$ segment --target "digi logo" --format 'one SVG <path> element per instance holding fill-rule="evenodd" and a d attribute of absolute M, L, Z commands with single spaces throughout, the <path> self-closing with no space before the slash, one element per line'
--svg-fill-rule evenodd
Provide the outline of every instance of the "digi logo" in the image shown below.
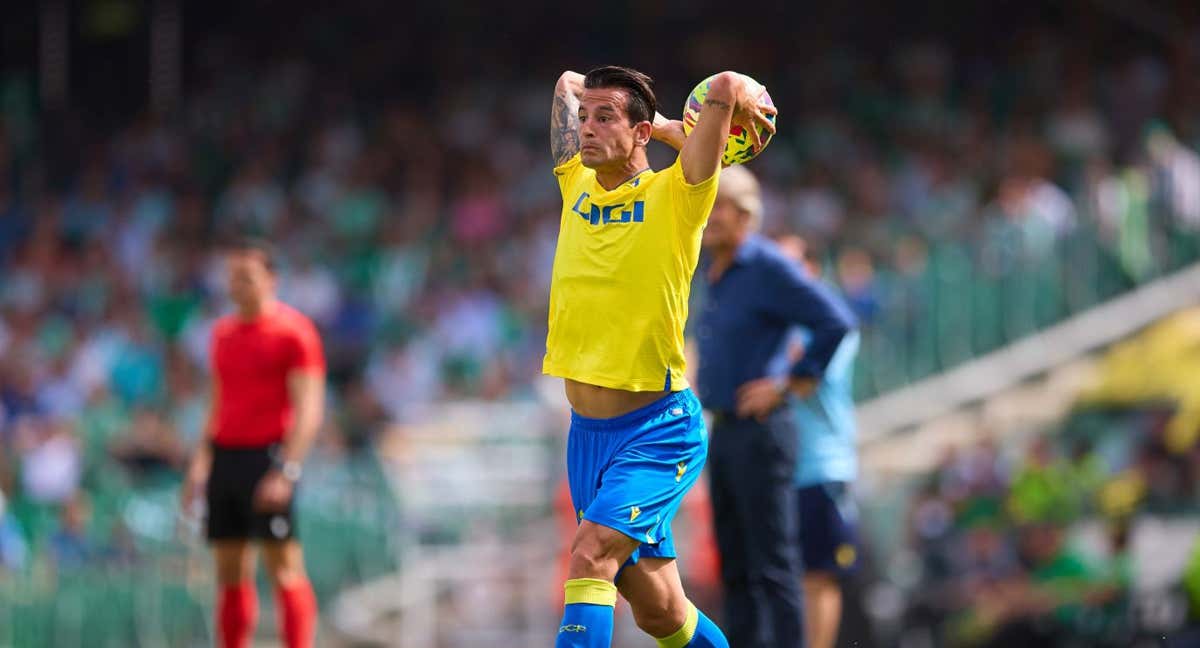
<path fill-rule="evenodd" d="M 579 633 L 586 632 L 587 630 L 586 626 L 578 624 L 569 624 L 560 627 L 559 633 Z"/>
<path fill-rule="evenodd" d="M 627 207 L 625 203 L 600 207 L 589 202 L 590 195 L 584 191 L 573 204 L 572 211 L 594 226 L 603 224 L 618 223 L 640 223 L 644 221 L 644 201 L 634 201 L 627 210 L 622 208 Z"/>

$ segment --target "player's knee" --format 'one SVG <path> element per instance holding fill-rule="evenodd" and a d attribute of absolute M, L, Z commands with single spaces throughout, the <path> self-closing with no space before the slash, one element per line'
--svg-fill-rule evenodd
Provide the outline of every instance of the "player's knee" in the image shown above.
<path fill-rule="evenodd" d="M 217 580 L 219 585 L 224 586 L 230 586 L 253 580 L 254 576 L 253 568 L 248 569 L 238 565 L 229 566 L 223 565 L 218 567 L 217 572 Z"/>
<path fill-rule="evenodd" d="M 269 577 L 274 585 L 285 587 L 305 579 L 306 575 L 304 567 L 303 555 L 298 545 L 291 542 L 268 544 L 264 547 L 265 565 Z"/>
<path fill-rule="evenodd" d="M 280 567 L 269 571 L 270 578 L 274 586 L 281 587 L 288 587 L 296 583 L 304 581 L 307 578 L 303 568 L 287 567 Z"/>
<path fill-rule="evenodd" d="M 610 580 L 614 578 L 619 567 L 619 562 L 597 545 L 591 544 L 578 544 L 572 549 L 569 566 L 569 577 L 574 578 L 595 578 Z"/>
<path fill-rule="evenodd" d="M 227 541 L 218 543 L 214 547 L 214 554 L 218 584 L 222 586 L 229 586 L 252 580 L 254 576 L 255 563 L 253 554 L 245 543 Z"/>
<path fill-rule="evenodd" d="M 266 565 L 269 578 L 274 586 L 286 588 L 306 580 L 307 576 L 302 562 L 298 563 L 284 562 Z"/>
<path fill-rule="evenodd" d="M 840 590 L 840 582 L 834 573 L 826 571 L 806 571 L 803 578 L 803 584 L 806 590 Z"/>
<path fill-rule="evenodd" d="M 628 557 L 628 551 L 619 543 L 605 537 L 602 532 L 581 528 L 572 546 L 569 567 L 569 578 L 598 578 L 610 581 L 614 579 L 621 563 Z"/>
<path fill-rule="evenodd" d="M 656 601 L 642 601 L 635 605 L 631 606 L 635 622 L 639 629 L 653 637 L 660 638 L 670 636 L 679 630 L 687 620 L 688 609 L 686 600 L 673 600 L 669 598 L 664 598 Z"/>

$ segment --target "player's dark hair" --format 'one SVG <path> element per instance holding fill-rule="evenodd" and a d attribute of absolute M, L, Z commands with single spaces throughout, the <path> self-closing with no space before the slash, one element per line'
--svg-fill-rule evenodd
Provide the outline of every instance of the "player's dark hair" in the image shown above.
<path fill-rule="evenodd" d="M 239 237 L 231 240 L 223 247 L 227 253 L 239 253 L 252 252 L 257 253 L 261 256 L 268 271 L 275 273 L 277 269 L 278 255 L 275 246 L 266 240 L 255 237 Z"/>
<path fill-rule="evenodd" d="M 652 80 L 648 75 L 629 68 L 618 66 L 603 66 L 592 70 L 587 73 L 584 80 L 584 87 L 588 89 L 609 88 L 619 88 L 625 90 L 628 97 L 626 109 L 631 125 L 644 121 L 653 121 L 657 108 L 656 98 L 651 88 Z"/>

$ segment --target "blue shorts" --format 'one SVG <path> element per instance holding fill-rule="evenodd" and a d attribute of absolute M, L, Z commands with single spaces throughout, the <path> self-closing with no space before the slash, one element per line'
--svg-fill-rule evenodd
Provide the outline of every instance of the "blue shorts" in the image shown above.
<path fill-rule="evenodd" d="M 686 493 L 700 476 L 707 454 L 708 438 L 699 401 L 689 389 L 667 395 L 644 407 L 616 418 L 592 419 L 573 413 L 567 446 L 568 479 L 577 522 L 584 519 L 616 530 L 642 543 L 625 564 L 634 564 L 642 557 L 676 558 L 671 523 Z"/>
<path fill-rule="evenodd" d="M 840 482 L 829 482 L 798 488 L 797 495 L 800 514 L 799 518 L 801 550 L 805 570 L 843 575 L 853 572 L 858 563 L 857 508 L 847 484 Z"/>

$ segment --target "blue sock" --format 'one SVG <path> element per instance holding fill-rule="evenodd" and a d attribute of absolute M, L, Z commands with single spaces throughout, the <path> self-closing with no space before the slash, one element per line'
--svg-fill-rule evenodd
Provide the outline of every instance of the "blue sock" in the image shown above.
<path fill-rule="evenodd" d="M 610 648 L 613 630 L 613 615 L 617 590 L 613 583 L 598 579 L 569 579 L 565 584 L 565 608 L 554 648 Z"/>
<path fill-rule="evenodd" d="M 727 639 L 717 625 L 702 612 L 697 609 L 698 617 L 698 622 L 695 635 L 692 640 L 692 642 L 687 645 L 691 648 L 731 648 Z"/>
<path fill-rule="evenodd" d="M 689 602 L 689 612 L 683 627 L 675 633 L 668 637 L 656 639 L 659 648 L 729 648 L 729 643 L 719 628 L 702 612 Z"/>

